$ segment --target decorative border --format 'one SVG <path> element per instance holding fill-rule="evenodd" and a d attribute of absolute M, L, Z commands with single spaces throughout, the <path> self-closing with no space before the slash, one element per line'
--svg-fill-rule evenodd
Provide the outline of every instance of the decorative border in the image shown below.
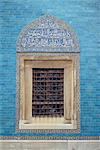
<path fill-rule="evenodd" d="M 17 97 L 16 108 L 17 111 L 16 116 L 16 132 L 19 133 L 17 132 L 24 133 L 22 132 L 27 133 L 80 133 L 80 85 L 79 81 L 80 83 L 79 77 L 80 79 L 79 75 L 80 77 L 79 72 L 79 66 L 80 68 L 79 61 L 79 54 L 77 53 L 17 53 L 17 76 L 16 74 L 17 80 L 17 95 L 16 99 Z M 33 57 L 31 56 L 68 56 L 69 58 L 73 57 L 75 60 L 75 64 L 74 64 L 76 69 L 76 73 L 77 79 L 76 77 L 77 82 L 76 80 L 77 84 L 76 89 L 77 92 L 74 93 L 76 93 L 75 104 L 76 108 L 77 122 L 77 129 L 19 129 L 19 121 L 20 117 L 19 119 L 20 114 L 19 116 L 20 112 L 20 102 L 19 93 L 20 89 L 19 82 L 20 84 L 19 80 L 19 76 L 20 63 L 19 65 L 20 59 L 21 57 L 25 57 L 25 56 L 29 57 L 29 56 Z M 20 77 L 21 78 L 22 78 L 24 77 Z M 23 92 L 22 90 L 21 93 Z"/>
<path fill-rule="evenodd" d="M 41 140 L 39 141 L 44 140 L 100 140 L 100 136 L 70 136 L 72 137 L 64 136 L 59 137 L 57 136 L 0 136 L 0 140 Z"/>

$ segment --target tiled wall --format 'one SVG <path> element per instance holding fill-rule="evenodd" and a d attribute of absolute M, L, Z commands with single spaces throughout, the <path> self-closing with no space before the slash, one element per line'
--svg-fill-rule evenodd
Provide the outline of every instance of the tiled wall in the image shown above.
<path fill-rule="evenodd" d="M 0 2 L 0 15 L 1 17 L 0 22 L 1 26 L 0 31 L 0 38 L 1 42 L 0 47 L 0 135 L 5 136 L 58 136 L 100 136 L 100 66 L 100 43 L 99 39 L 100 31 L 99 26 L 100 28 L 100 0 L 60 0 L 62 1 L 56 0 L 2 0 Z M 16 117 L 16 40 L 18 36 L 21 29 L 33 20 L 44 14 L 48 14 L 53 15 L 63 20 L 68 23 L 73 27 L 77 34 L 80 42 L 80 51 L 81 49 L 80 58 L 80 99 L 81 113 L 80 117 L 81 125 L 81 129 L 80 133 L 76 134 L 58 133 L 53 134 L 43 133 L 39 134 L 31 133 L 17 133 L 15 129 Z"/>

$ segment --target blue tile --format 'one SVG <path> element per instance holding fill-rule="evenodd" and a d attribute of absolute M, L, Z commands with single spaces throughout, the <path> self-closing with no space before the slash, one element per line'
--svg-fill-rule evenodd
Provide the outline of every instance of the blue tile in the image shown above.
<path fill-rule="evenodd" d="M 89 0 L 83 0 L 85 1 L 77 0 L 61 0 L 63 1 L 55 0 L 57 1 L 51 0 L 43 0 L 41 3 L 41 0 L 25 0 L 27 1 L 21 0 L 22 1 L 14 0 L 1 0 L 0 5 L 0 18 L 1 16 L 0 22 L 1 26 L 0 31 L 0 38 L 1 42 L 0 47 L 0 134 L 3 135 L 21 135 L 19 136 L 26 135 L 30 135 L 36 136 L 34 135 L 43 136 L 41 135 L 48 136 L 86 136 L 96 136 L 100 135 L 100 76 L 100 40 L 99 42 L 100 36 L 100 11 L 99 13 L 100 7 L 100 1 L 96 0 L 95 1 Z M 61 133 L 63 134 L 57 133 L 58 134 L 40 133 L 37 134 L 33 133 L 15 133 L 16 105 L 16 42 L 18 35 L 23 27 L 38 17 L 47 13 L 53 15 L 67 22 L 73 27 L 77 34 L 80 42 L 80 47 L 81 51 L 80 58 L 80 89 L 81 95 L 80 99 L 81 111 L 81 132 L 78 134 L 69 134 Z"/>

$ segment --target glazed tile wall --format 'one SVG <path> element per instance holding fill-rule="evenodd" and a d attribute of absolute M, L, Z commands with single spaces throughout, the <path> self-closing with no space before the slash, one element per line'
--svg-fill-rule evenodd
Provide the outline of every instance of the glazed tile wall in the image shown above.
<path fill-rule="evenodd" d="M 0 135 L 3 136 L 43 136 L 43 137 L 47 136 L 54 137 L 54 136 L 59 137 L 66 137 L 99 136 L 100 134 L 100 68 L 100 44 L 99 40 L 100 28 L 99 30 L 100 24 L 100 0 L 61 0 L 63 1 L 55 0 L 43 0 L 41 3 L 41 0 L 25 0 L 27 1 L 21 0 L 1 0 L 0 5 L 0 22 L 1 26 L 0 31 L 0 38 L 1 42 L 0 47 Z M 22 28 L 33 20 L 44 14 L 49 14 L 57 17 L 63 20 L 68 23 L 73 27 L 77 34 L 80 42 L 80 51 L 81 49 L 80 58 L 80 101 L 81 115 L 80 113 L 81 128 L 80 133 L 75 134 L 61 133 L 31 133 L 17 133 L 16 130 L 16 41 L 20 31 Z"/>

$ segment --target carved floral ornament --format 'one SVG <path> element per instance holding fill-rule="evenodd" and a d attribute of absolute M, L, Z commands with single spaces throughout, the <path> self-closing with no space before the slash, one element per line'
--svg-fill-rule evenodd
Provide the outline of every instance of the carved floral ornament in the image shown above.
<path fill-rule="evenodd" d="M 79 44 L 75 34 L 69 25 L 68 25 L 62 21 L 52 16 L 45 15 L 34 21 L 25 27 L 21 32 L 17 41 L 17 52 L 53 52 L 79 52 Z"/>

